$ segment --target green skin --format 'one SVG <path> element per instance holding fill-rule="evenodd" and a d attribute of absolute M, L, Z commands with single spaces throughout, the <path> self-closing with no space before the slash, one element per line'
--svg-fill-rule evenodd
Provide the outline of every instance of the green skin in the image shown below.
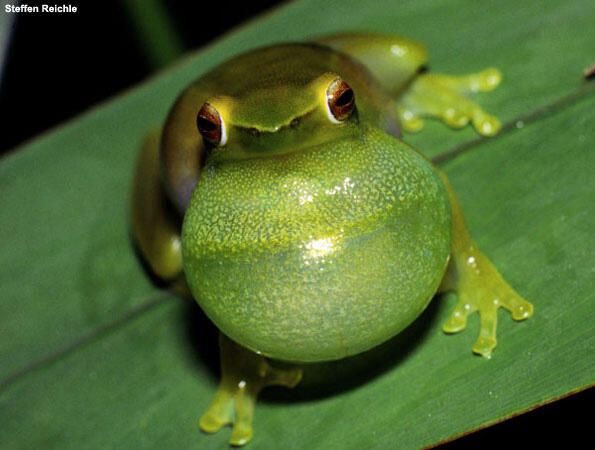
<path fill-rule="evenodd" d="M 270 367 L 266 358 L 303 363 L 333 360 L 367 351 L 397 334 L 419 315 L 438 291 L 456 290 L 460 301 L 444 329 L 450 333 L 464 328 L 468 314 L 479 310 L 482 330 L 473 350 L 488 358 L 496 344 L 496 311 L 500 305 L 510 310 L 517 321 L 531 316 L 532 306 L 513 291 L 469 237 L 457 200 L 445 176 L 418 152 L 400 140 L 399 121 L 404 130 L 417 131 L 423 126 L 422 116 L 434 116 L 457 128 L 471 122 L 481 134 L 492 135 L 500 128 L 497 120 L 462 95 L 470 92 L 493 89 L 501 80 L 497 69 L 461 77 L 418 73 L 427 60 L 424 46 L 395 36 L 368 34 L 344 34 L 321 39 L 315 44 L 289 44 L 274 46 L 243 54 L 214 69 L 184 91 L 172 109 L 161 134 L 149 138 L 140 155 L 133 194 L 133 234 L 140 250 L 154 272 L 182 291 L 188 286 L 194 298 L 221 331 L 222 383 L 200 426 L 211 433 L 227 423 L 234 424 L 230 444 L 244 445 L 252 435 L 251 422 L 256 396 L 263 387 L 273 384 L 293 387 L 301 380 L 301 368 Z M 355 95 L 355 110 L 340 123 L 330 117 L 325 90 L 338 76 L 350 85 Z M 196 127 L 196 114 L 206 100 L 222 115 L 227 143 L 216 147 L 203 140 Z"/>

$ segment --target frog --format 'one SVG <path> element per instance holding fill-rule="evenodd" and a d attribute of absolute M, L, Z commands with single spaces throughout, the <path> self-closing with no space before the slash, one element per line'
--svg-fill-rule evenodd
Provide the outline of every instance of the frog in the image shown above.
<path fill-rule="evenodd" d="M 470 94 L 495 89 L 503 77 L 495 67 L 461 77 L 429 72 L 425 45 L 390 33 L 352 32 L 321 37 L 310 42 L 272 45 L 243 53 L 214 68 L 189 85 L 174 102 L 163 127 L 149 134 L 139 154 L 132 190 L 131 225 L 134 242 L 150 271 L 174 290 L 193 298 L 219 330 L 221 381 L 213 399 L 198 423 L 204 432 L 213 433 L 231 424 L 230 444 L 241 447 L 251 439 L 254 410 L 259 393 L 267 386 L 296 387 L 302 379 L 304 367 L 358 356 L 396 336 L 418 318 L 437 294 L 455 291 L 459 300 L 442 329 L 451 334 L 465 329 L 469 314 L 479 312 L 480 331 L 471 351 L 488 359 L 496 346 L 497 310 L 503 306 L 517 322 L 531 317 L 534 307 L 508 284 L 471 238 L 457 197 L 446 175 L 420 152 L 404 142 L 403 132 L 419 132 L 427 119 L 438 119 L 455 129 L 471 124 L 480 135 L 490 137 L 499 131 L 501 122 L 470 99 Z"/>

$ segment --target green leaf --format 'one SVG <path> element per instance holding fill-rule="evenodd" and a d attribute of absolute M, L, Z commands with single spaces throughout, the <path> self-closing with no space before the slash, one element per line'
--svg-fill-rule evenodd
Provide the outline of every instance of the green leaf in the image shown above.
<path fill-rule="evenodd" d="M 368 374 L 349 382 L 349 373 L 330 372 L 346 388 L 317 392 L 271 390 L 256 409 L 253 448 L 279 447 L 300 448 L 421 447 L 448 439 L 595 383 L 595 337 L 591 329 L 595 318 L 594 236 L 591 228 L 595 217 L 594 90 L 581 76 L 595 54 L 591 30 L 595 17 L 595 5 L 588 0 L 537 2 L 392 1 L 378 1 L 363 7 L 356 1 L 323 2 L 310 0 L 290 3 L 250 23 L 142 85 L 31 142 L 4 158 L 0 165 L 0 299 L 0 448 L 226 448 L 228 429 L 210 437 L 198 431 L 197 422 L 217 387 L 215 331 L 194 304 L 157 289 L 149 280 L 133 250 L 128 233 L 129 190 L 134 159 L 144 132 L 162 121 L 175 96 L 188 82 L 223 60 L 246 49 L 282 40 L 299 40 L 336 31 L 366 29 L 401 34 L 428 44 L 432 71 L 457 74 L 495 66 L 502 70 L 506 81 L 495 91 L 481 96 L 478 101 L 508 124 L 497 137 L 479 140 L 470 128 L 456 133 L 436 122 L 406 139 L 432 157 L 437 157 L 458 193 L 473 237 L 510 283 L 537 308 L 532 319 L 516 324 L 503 311 L 500 316 L 499 345 L 489 361 L 470 354 L 477 329 L 476 317 L 465 332 L 447 337 L 439 329 L 456 300 L 451 296 L 439 299 L 403 334 L 386 348 L 386 360 Z"/>

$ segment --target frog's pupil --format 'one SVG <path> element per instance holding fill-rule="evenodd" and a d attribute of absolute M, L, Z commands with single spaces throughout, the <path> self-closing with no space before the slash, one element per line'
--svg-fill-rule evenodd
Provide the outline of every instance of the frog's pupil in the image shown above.
<path fill-rule="evenodd" d="M 215 130 L 217 127 L 217 125 L 208 119 L 200 116 L 198 118 L 198 126 L 201 131 L 208 132 Z"/>
<path fill-rule="evenodd" d="M 336 99 L 335 105 L 341 107 L 347 105 L 352 101 L 353 97 L 353 91 L 352 89 L 348 89 L 341 94 L 337 100 Z"/>

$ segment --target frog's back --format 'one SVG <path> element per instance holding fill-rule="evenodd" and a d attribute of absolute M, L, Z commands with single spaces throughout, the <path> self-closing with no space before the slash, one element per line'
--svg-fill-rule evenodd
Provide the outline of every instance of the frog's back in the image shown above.
<path fill-rule="evenodd" d="M 280 158 L 258 158 L 246 161 L 215 164 L 206 166 L 187 213 L 183 233 L 192 236 L 183 252 L 190 284 L 201 288 L 195 295 L 205 311 L 224 333 L 249 348 L 275 358 L 296 361 L 319 361 L 339 358 L 366 350 L 398 333 L 423 310 L 437 289 L 447 264 L 450 244 L 450 211 L 445 189 L 430 164 L 409 147 L 371 128 L 362 141 L 341 140 L 332 145 L 286 155 Z"/>
<path fill-rule="evenodd" d="M 342 72 L 352 74 L 363 71 L 370 73 L 363 66 L 345 54 L 333 50 L 327 47 L 312 43 L 288 43 L 258 49 L 240 55 L 219 66 L 202 78 L 199 83 L 216 85 L 217 94 L 235 97 L 242 97 L 251 92 L 259 92 L 282 86 L 295 86 L 300 90 L 315 78 L 328 71 Z"/>

